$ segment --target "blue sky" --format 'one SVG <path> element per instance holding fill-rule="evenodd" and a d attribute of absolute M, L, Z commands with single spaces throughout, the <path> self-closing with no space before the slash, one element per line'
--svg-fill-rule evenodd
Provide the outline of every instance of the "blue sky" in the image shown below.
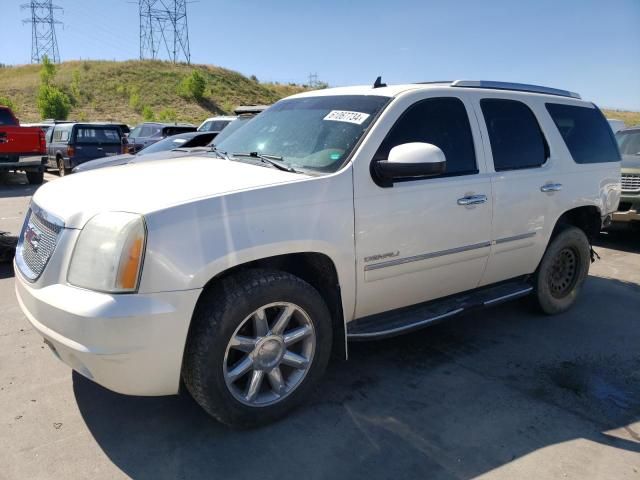
<path fill-rule="evenodd" d="M 430 80 L 483 79 L 535 83 L 573 90 L 603 107 L 640 110 L 640 0 L 540 0 L 536 1 L 474 0 L 439 1 L 425 0 L 327 0 L 310 2 L 306 0 L 200 0 L 188 5 L 190 41 L 193 62 L 220 65 L 263 80 L 305 83 L 310 72 L 317 72 L 320 79 L 334 86 L 373 82 L 378 74 L 390 83 Z M 137 3 L 124 0 L 53 0 L 65 10 L 57 16 L 64 24 L 57 32 L 62 59 L 136 59 L 139 53 Z M 28 0 L 0 0 L 0 62 L 11 64 L 28 63 L 30 56 L 30 26 L 20 23 L 27 14 L 18 7 Z"/>

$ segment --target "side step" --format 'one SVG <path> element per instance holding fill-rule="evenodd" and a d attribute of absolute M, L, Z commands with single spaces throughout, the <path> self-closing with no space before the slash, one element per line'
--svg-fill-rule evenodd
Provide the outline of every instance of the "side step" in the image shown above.
<path fill-rule="evenodd" d="M 520 279 L 455 295 L 440 299 L 366 317 L 347 323 L 347 340 L 360 341 L 388 338 L 422 328 L 471 309 L 496 305 L 503 302 L 528 295 L 534 288 L 524 280 Z"/>

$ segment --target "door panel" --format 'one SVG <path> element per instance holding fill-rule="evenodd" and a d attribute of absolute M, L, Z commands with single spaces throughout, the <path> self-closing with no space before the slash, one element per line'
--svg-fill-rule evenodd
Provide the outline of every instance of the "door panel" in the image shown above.
<path fill-rule="evenodd" d="M 380 155 L 372 155 L 357 165 L 354 186 L 357 286 L 357 302 L 355 318 L 361 317 L 442 297 L 477 287 L 485 268 L 490 249 L 491 219 L 491 178 L 485 171 L 483 151 L 476 120 L 463 95 L 450 95 L 463 101 L 465 116 L 470 112 L 470 140 L 475 151 L 477 173 L 398 182 L 388 189 L 375 184 L 369 172 L 370 159 Z M 400 98 L 387 108 L 387 120 L 381 120 L 381 125 L 399 125 L 403 114 L 409 107 L 429 98 L 428 93 L 420 92 Z M 485 195 L 487 202 L 471 205 L 460 205 L 460 200 L 473 195 Z M 451 128 L 444 128 L 445 136 L 436 134 L 434 142 L 443 142 L 443 150 L 451 151 L 445 144 L 450 141 Z"/>
<path fill-rule="evenodd" d="M 548 136 L 540 106 L 532 101 L 523 102 L 522 96 L 512 97 L 507 93 L 494 94 L 487 92 L 473 102 L 483 135 L 485 152 L 491 174 L 493 196 L 492 249 L 485 273 L 479 285 L 483 286 L 531 273 L 535 271 L 544 252 L 552 226 L 551 219 L 556 218 L 557 202 L 562 193 L 553 191 L 543 192 L 541 187 L 550 184 L 562 183 L 557 166 L 557 154 L 547 140 Z M 482 110 L 486 100 L 506 106 L 502 113 L 499 108 Z"/>

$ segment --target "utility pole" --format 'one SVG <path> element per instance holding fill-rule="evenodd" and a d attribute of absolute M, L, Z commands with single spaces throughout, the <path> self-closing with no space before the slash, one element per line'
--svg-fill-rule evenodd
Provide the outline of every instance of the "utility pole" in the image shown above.
<path fill-rule="evenodd" d="M 159 59 L 161 51 L 165 50 L 169 60 L 176 64 L 182 58 L 186 63 L 190 63 L 190 54 L 187 15 L 187 0 L 139 0 L 140 48 L 140 59 Z"/>
<path fill-rule="evenodd" d="M 59 63 L 60 59 L 55 29 L 55 25 L 63 23 L 54 19 L 54 10 L 62 10 L 62 8 L 52 3 L 52 0 L 33 0 L 28 3 L 21 5 L 21 9 L 30 9 L 30 17 L 23 20 L 23 23 L 30 23 L 32 27 L 31 63 L 40 63 L 45 55 L 54 63 Z"/>

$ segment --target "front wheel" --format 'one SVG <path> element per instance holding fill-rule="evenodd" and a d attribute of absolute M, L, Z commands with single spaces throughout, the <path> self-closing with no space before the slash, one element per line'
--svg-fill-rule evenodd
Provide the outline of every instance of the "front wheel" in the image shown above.
<path fill-rule="evenodd" d="M 573 306 L 588 274 L 591 259 L 590 255 L 591 249 L 588 239 L 583 231 L 573 226 L 566 226 L 551 241 L 543 257 L 535 277 L 535 288 L 534 303 L 546 314 L 557 314 L 566 311 Z"/>
<path fill-rule="evenodd" d="M 304 399 L 320 379 L 328 362 L 332 345 L 332 335 L 330 315 L 326 305 L 319 293 L 310 285 L 299 278 L 284 272 L 264 270 L 250 270 L 222 280 L 219 286 L 206 293 L 197 306 L 185 352 L 183 376 L 186 387 L 197 402 L 210 414 L 225 424 L 238 427 L 249 427 L 271 422 L 283 416 Z"/>

